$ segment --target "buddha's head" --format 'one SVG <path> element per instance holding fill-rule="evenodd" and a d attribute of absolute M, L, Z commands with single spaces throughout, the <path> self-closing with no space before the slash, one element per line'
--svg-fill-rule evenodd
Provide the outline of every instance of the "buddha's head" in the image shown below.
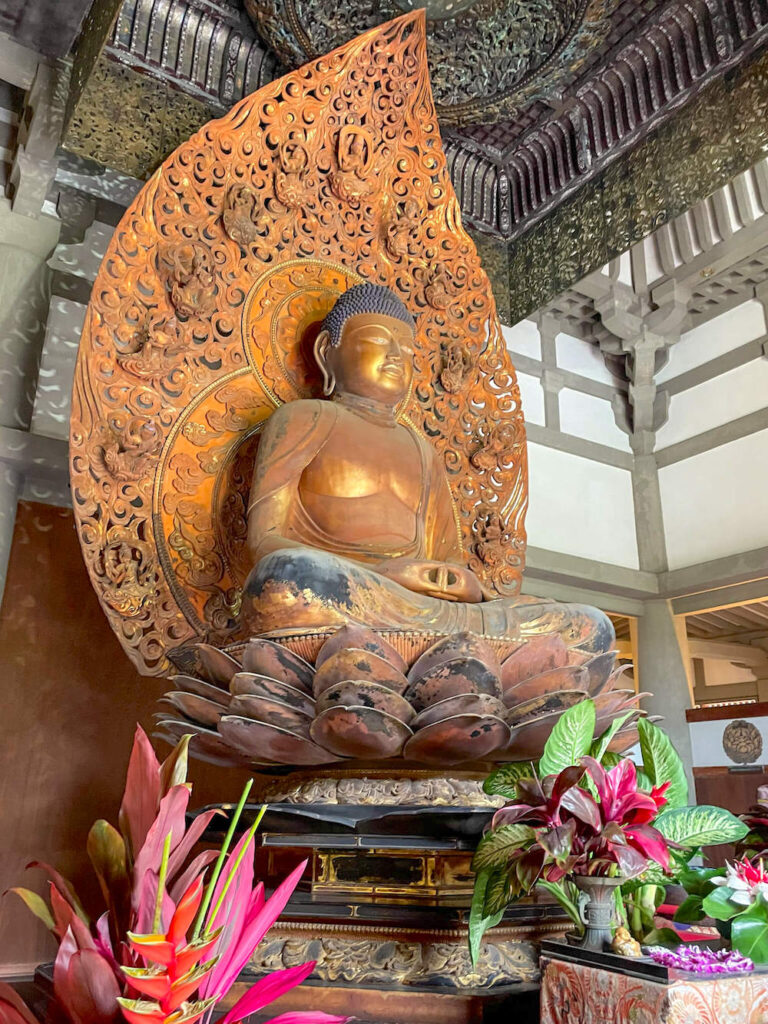
<path fill-rule="evenodd" d="M 415 328 L 414 319 L 400 298 L 384 286 L 367 283 L 354 286 L 341 295 L 325 319 L 315 344 L 315 357 L 323 375 L 325 394 L 344 393 L 374 400 L 394 407 L 407 395 L 412 381 Z"/>

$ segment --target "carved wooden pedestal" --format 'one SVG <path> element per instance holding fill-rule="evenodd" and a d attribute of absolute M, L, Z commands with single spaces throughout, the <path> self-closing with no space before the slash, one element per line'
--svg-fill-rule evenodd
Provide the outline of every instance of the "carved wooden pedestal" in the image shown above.
<path fill-rule="evenodd" d="M 490 933 L 477 967 L 472 969 L 468 953 L 467 928 L 472 889 L 471 854 L 492 810 L 465 806 L 397 806 L 271 803 L 259 832 L 262 844 L 257 853 L 257 873 L 271 886 L 306 856 L 308 864 L 304 880 L 281 917 L 256 952 L 248 969 L 240 978 L 239 989 L 263 973 L 315 959 L 318 963 L 308 982 L 279 1001 L 280 1010 L 314 1008 L 389 1024 L 460 1024 L 494 1019 L 514 1006 L 516 1021 L 538 1020 L 538 939 L 559 937 L 569 926 L 555 906 L 543 901 L 522 902 L 510 910 L 501 925 Z M 244 828 L 257 808 L 246 808 Z M 221 818 L 217 830 L 227 826 Z"/>

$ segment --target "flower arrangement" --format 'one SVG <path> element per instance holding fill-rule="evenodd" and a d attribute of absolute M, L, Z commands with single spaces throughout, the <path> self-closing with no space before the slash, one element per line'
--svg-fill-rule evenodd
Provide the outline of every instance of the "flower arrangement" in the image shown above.
<path fill-rule="evenodd" d="M 687 807 L 688 789 L 684 767 L 665 732 L 643 718 L 638 724 L 643 769 L 607 750 L 624 719 L 619 718 L 599 737 L 595 737 L 595 703 L 587 699 L 566 711 L 553 729 L 539 763 L 521 762 L 499 766 L 485 781 L 486 792 L 505 796 L 510 802 L 497 811 L 474 856 L 475 885 L 469 925 L 471 956 L 476 961 L 484 931 L 498 923 L 509 903 L 530 893 L 537 886 L 551 893 L 580 930 L 584 929 L 575 880 L 582 876 L 620 877 L 622 887 L 617 899 L 620 918 L 637 940 L 673 938 L 654 931 L 654 914 L 662 899 L 664 882 L 677 875 L 703 845 L 737 841 L 746 834 L 746 826 L 730 812 L 714 806 Z"/>
<path fill-rule="evenodd" d="M 680 945 L 674 951 L 660 947 L 650 947 L 647 952 L 650 958 L 659 964 L 676 969 L 705 974 L 730 973 L 754 970 L 754 961 L 732 950 L 701 948 L 695 945 L 687 946 Z"/>
<path fill-rule="evenodd" d="M 676 919 L 688 922 L 700 920 L 704 916 L 713 917 L 724 936 L 730 939 L 733 949 L 757 963 L 768 963 L 768 875 L 761 859 L 752 860 L 746 857 L 726 865 L 726 869 L 690 870 L 682 880 L 689 896 L 676 913 Z"/>
<path fill-rule="evenodd" d="M 266 899 L 263 883 L 254 884 L 255 833 L 266 807 L 234 847 L 230 849 L 251 785 L 250 779 L 232 816 L 221 850 L 193 850 L 217 810 L 203 812 L 187 827 L 185 816 L 192 788 L 186 781 L 189 736 L 183 738 L 161 766 L 146 735 L 139 726 L 135 737 L 116 829 L 103 819 L 94 823 L 87 840 L 87 852 L 99 881 L 107 909 L 92 923 L 70 883 L 48 865 L 36 863 L 49 874 L 50 907 L 39 895 L 25 888 L 12 889 L 51 930 L 59 944 L 54 966 L 54 997 L 72 1024 L 114 1024 L 121 1016 L 131 1024 L 209 1024 L 217 1004 L 224 999 L 261 940 L 282 911 L 306 868 L 303 861 Z M 315 967 L 312 961 L 261 977 L 225 1014 L 220 1024 L 239 1022 L 302 982 Z M 0 1024 L 36 1024 L 34 1017 L 8 986 L 0 987 Z M 311 1010 L 278 1015 L 269 1024 L 342 1024 L 347 1019 Z"/>

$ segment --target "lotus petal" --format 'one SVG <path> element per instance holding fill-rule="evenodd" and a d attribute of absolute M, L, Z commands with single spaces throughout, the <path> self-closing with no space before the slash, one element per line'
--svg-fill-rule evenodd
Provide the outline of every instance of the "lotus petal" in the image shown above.
<path fill-rule="evenodd" d="M 607 749 L 613 753 L 619 754 L 623 754 L 628 750 L 639 742 L 639 733 L 635 724 L 630 728 L 624 727 L 618 731 L 609 744 Z"/>
<path fill-rule="evenodd" d="M 181 712 L 187 717 L 200 724 L 215 727 L 222 714 L 226 713 L 227 708 L 224 703 L 211 701 L 207 698 L 181 691 L 172 691 L 165 694 L 163 703 L 167 703 Z"/>
<path fill-rule="evenodd" d="M 438 641 L 426 650 L 415 662 L 408 673 L 408 679 L 411 683 L 425 676 L 438 666 L 446 662 L 451 662 L 458 658 L 472 658 L 485 665 L 495 676 L 500 677 L 501 666 L 494 649 L 486 640 L 468 632 L 458 632 Z"/>
<path fill-rule="evenodd" d="M 352 649 L 363 650 L 377 655 L 403 673 L 407 672 L 407 664 L 397 650 L 378 634 L 368 627 L 355 624 L 347 624 L 333 634 L 326 640 L 318 653 L 315 663 L 315 670 L 318 670 L 327 659 L 338 651 L 346 649 Z"/>
<path fill-rule="evenodd" d="M 248 718 L 285 729 L 309 739 L 309 727 L 312 720 L 312 716 L 285 703 L 272 698 L 256 696 L 249 694 L 243 694 L 233 697 L 228 714 Z"/>
<path fill-rule="evenodd" d="M 501 674 L 502 688 L 506 690 L 532 676 L 537 676 L 555 669 L 565 667 L 568 663 L 568 648 L 559 635 L 532 638 L 506 658 L 502 665 Z"/>
<path fill-rule="evenodd" d="M 577 647 L 569 647 L 567 653 L 567 664 L 573 666 L 579 667 L 584 665 L 594 657 L 594 652 L 583 650 Z"/>
<path fill-rule="evenodd" d="M 241 670 L 241 665 L 227 653 L 206 643 L 198 643 L 195 647 L 202 670 L 202 675 L 211 682 L 226 688 L 234 675 Z"/>
<path fill-rule="evenodd" d="M 405 742 L 412 734 L 411 729 L 398 719 L 375 708 L 337 706 L 326 709 L 315 718 L 310 729 L 311 737 L 326 749 L 342 757 L 380 759 L 399 756 Z"/>
<path fill-rule="evenodd" d="M 223 717 L 219 725 L 219 730 L 223 739 L 243 755 L 259 762 L 269 761 L 289 765 L 314 765 L 337 762 L 339 758 L 302 736 L 288 730 L 264 723 L 240 717 L 228 715 Z"/>
<path fill-rule="evenodd" d="M 633 690 L 623 689 L 617 690 L 604 691 L 594 698 L 596 717 L 601 718 L 607 715 L 612 718 L 632 705 L 636 705 L 641 695 L 636 694 Z"/>
<path fill-rule="evenodd" d="M 634 665 L 629 662 L 625 662 L 617 667 L 611 674 L 606 685 L 605 690 L 610 690 L 626 684 L 632 684 L 634 677 Z"/>
<path fill-rule="evenodd" d="M 412 681 L 405 695 L 416 710 L 420 711 L 432 704 L 451 696 L 469 693 L 484 693 L 501 698 L 501 689 L 498 674 L 484 662 L 474 657 L 461 657 L 442 662 L 430 669 L 422 676 Z"/>
<path fill-rule="evenodd" d="M 243 766 L 249 764 L 251 760 L 230 747 L 217 732 L 194 723 L 169 718 L 164 713 L 156 716 L 159 733 L 154 733 L 171 743 L 176 743 L 184 734 L 192 734 L 193 738 L 190 745 L 196 757 L 200 760 L 223 766 Z"/>
<path fill-rule="evenodd" d="M 591 697 L 596 696 L 606 688 L 615 666 L 618 655 L 618 651 L 609 651 L 596 656 L 584 665 L 589 674 L 589 682 L 588 691 Z"/>
<path fill-rule="evenodd" d="M 229 697 L 228 689 L 190 675 L 180 674 L 169 677 L 176 691 L 182 691 L 220 702 L 226 702 Z"/>
<path fill-rule="evenodd" d="M 328 687 L 317 700 L 317 710 L 318 714 L 333 706 L 376 708 L 409 725 L 416 712 L 406 699 L 384 685 L 368 681 L 348 680 Z"/>
<path fill-rule="evenodd" d="M 510 732 L 509 727 L 499 718 L 489 715 L 464 714 L 449 717 L 420 729 L 405 745 L 403 756 L 407 760 L 430 765 L 456 765 L 467 761 L 480 759 L 508 743 Z"/>
<path fill-rule="evenodd" d="M 528 760 L 536 760 L 541 756 L 546 742 L 555 724 L 561 716 L 562 711 L 555 711 L 541 716 L 512 729 L 509 743 L 505 749 L 499 751 L 493 756 L 493 760 L 507 761 Z"/>
<path fill-rule="evenodd" d="M 296 688 L 287 683 L 261 675 L 243 672 L 237 674 L 233 679 L 230 685 L 230 690 L 233 696 L 244 694 L 274 699 L 310 716 L 314 716 L 315 706 L 315 700 L 303 691 Z"/>
<path fill-rule="evenodd" d="M 411 724 L 415 731 L 450 717 L 461 715 L 489 715 L 503 719 L 505 714 L 504 704 L 496 697 L 486 694 L 468 693 L 453 696 L 437 702 L 421 711 L 416 717 Z"/>
<path fill-rule="evenodd" d="M 554 712 L 561 713 L 571 707 L 587 698 L 587 692 L 576 690 L 562 690 L 532 698 L 512 708 L 507 712 L 506 720 L 512 729 L 542 716 Z"/>
<path fill-rule="evenodd" d="M 251 639 L 242 654 L 243 667 L 245 671 L 264 675 L 284 682 L 307 693 L 311 693 L 314 670 L 311 665 L 295 653 L 275 642 L 264 639 Z"/>
<path fill-rule="evenodd" d="M 589 677 L 585 668 L 574 666 L 564 666 L 528 678 L 510 688 L 505 689 L 503 699 L 506 706 L 511 709 L 518 704 L 537 696 L 542 696 L 549 693 L 570 689 L 587 691 L 588 687 Z"/>
<path fill-rule="evenodd" d="M 375 682 L 388 688 L 399 694 L 403 694 L 409 683 L 400 670 L 377 655 L 364 650 L 352 649 L 342 649 L 329 656 L 315 674 L 313 685 L 314 694 L 317 698 L 330 686 L 345 681 L 351 680 Z"/>

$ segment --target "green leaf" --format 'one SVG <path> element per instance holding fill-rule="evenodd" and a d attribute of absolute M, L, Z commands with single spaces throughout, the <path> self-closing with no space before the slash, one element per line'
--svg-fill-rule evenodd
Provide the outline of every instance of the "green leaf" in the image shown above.
<path fill-rule="evenodd" d="M 566 912 L 576 927 L 580 932 L 584 930 L 584 925 L 578 907 L 578 890 L 574 895 L 569 892 L 564 881 L 552 882 L 541 880 L 537 883 L 537 888 L 543 889 L 556 899 L 561 908 Z"/>
<path fill-rule="evenodd" d="M 480 840 L 472 861 L 472 871 L 479 872 L 482 868 L 505 867 L 510 857 L 522 849 L 526 849 L 535 836 L 534 830 L 528 825 L 514 824 L 512 825 L 503 825 L 489 832 Z"/>
<path fill-rule="evenodd" d="M 653 787 L 653 783 L 650 777 L 645 772 L 643 768 L 636 766 L 637 785 L 640 790 L 649 794 Z"/>
<path fill-rule="evenodd" d="M 43 922 L 46 927 L 55 932 L 55 923 L 48 906 L 42 897 L 31 890 L 21 887 L 14 887 L 6 890 L 15 894 L 20 897 L 30 911 Z"/>
<path fill-rule="evenodd" d="M 675 931 L 669 928 L 663 928 L 659 929 L 653 929 L 649 931 L 643 936 L 642 941 L 643 945 L 655 945 L 676 946 L 680 944 L 680 937 Z"/>
<path fill-rule="evenodd" d="M 484 782 L 483 787 L 484 792 L 490 795 L 500 795 L 510 800 L 517 800 L 516 784 L 521 778 L 533 778 L 536 774 L 533 762 L 529 761 L 520 761 L 501 765 L 492 771 Z"/>
<path fill-rule="evenodd" d="M 693 923 L 699 921 L 704 917 L 703 905 L 703 897 L 700 895 L 689 895 L 677 909 L 674 915 L 674 921 L 684 923 Z"/>
<path fill-rule="evenodd" d="M 541 777 L 551 774 L 557 774 L 566 768 L 579 764 L 580 758 L 588 754 L 592 743 L 596 719 L 594 702 L 588 698 L 564 712 L 555 725 L 546 743 L 542 757 L 539 763 L 539 773 Z"/>
<path fill-rule="evenodd" d="M 510 874 L 506 869 L 498 868 L 493 871 L 488 880 L 483 909 L 484 917 L 493 918 L 498 914 L 502 914 L 515 895 L 510 880 Z"/>
<path fill-rule="evenodd" d="M 500 874 L 499 869 L 487 868 L 477 872 L 475 880 L 469 920 L 469 946 L 471 959 L 473 966 L 476 964 L 484 932 L 499 923 L 504 913 L 503 909 L 492 915 L 486 915 L 484 911 L 488 886 L 494 875 Z"/>
<path fill-rule="evenodd" d="M 688 785 L 683 763 L 668 736 L 657 726 L 642 717 L 638 723 L 638 728 L 644 769 L 655 787 L 668 781 L 672 783 L 666 793 L 667 805 L 670 809 L 688 805 Z"/>
<path fill-rule="evenodd" d="M 731 940 L 732 946 L 743 955 L 749 957 L 757 964 L 768 963 L 768 906 L 762 896 L 758 895 L 754 903 L 735 918 L 732 923 Z"/>
<path fill-rule="evenodd" d="M 592 757 L 602 764 L 603 758 L 608 751 L 609 744 L 622 725 L 630 718 L 633 712 L 629 711 L 614 720 L 604 732 L 592 743 L 590 752 Z"/>
<path fill-rule="evenodd" d="M 624 758 L 618 754 L 610 751 L 606 751 L 601 759 L 601 763 L 605 770 L 607 771 L 617 766 Z"/>
<path fill-rule="evenodd" d="M 110 914 L 109 921 L 113 942 L 118 942 L 130 925 L 131 901 L 131 881 L 127 861 L 127 850 L 122 834 L 105 820 L 101 819 L 94 823 L 88 834 L 86 848 Z"/>
<path fill-rule="evenodd" d="M 725 868 L 686 868 L 675 873 L 676 879 L 684 888 L 689 895 L 707 896 L 715 887 L 711 879 L 724 876 Z"/>
<path fill-rule="evenodd" d="M 711 893 L 705 897 L 702 904 L 705 915 L 720 921 L 729 921 L 743 911 L 743 906 L 732 902 L 730 898 L 733 890 L 725 886 L 721 886 L 713 889 Z"/>
<path fill-rule="evenodd" d="M 725 809 L 710 804 L 669 809 L 662 811 L 654 821 L 654 825 L 666 839 L 685 847 L 704 846 L 737 842 L 745 836 L 748 830 L 746 824 Z"/>

